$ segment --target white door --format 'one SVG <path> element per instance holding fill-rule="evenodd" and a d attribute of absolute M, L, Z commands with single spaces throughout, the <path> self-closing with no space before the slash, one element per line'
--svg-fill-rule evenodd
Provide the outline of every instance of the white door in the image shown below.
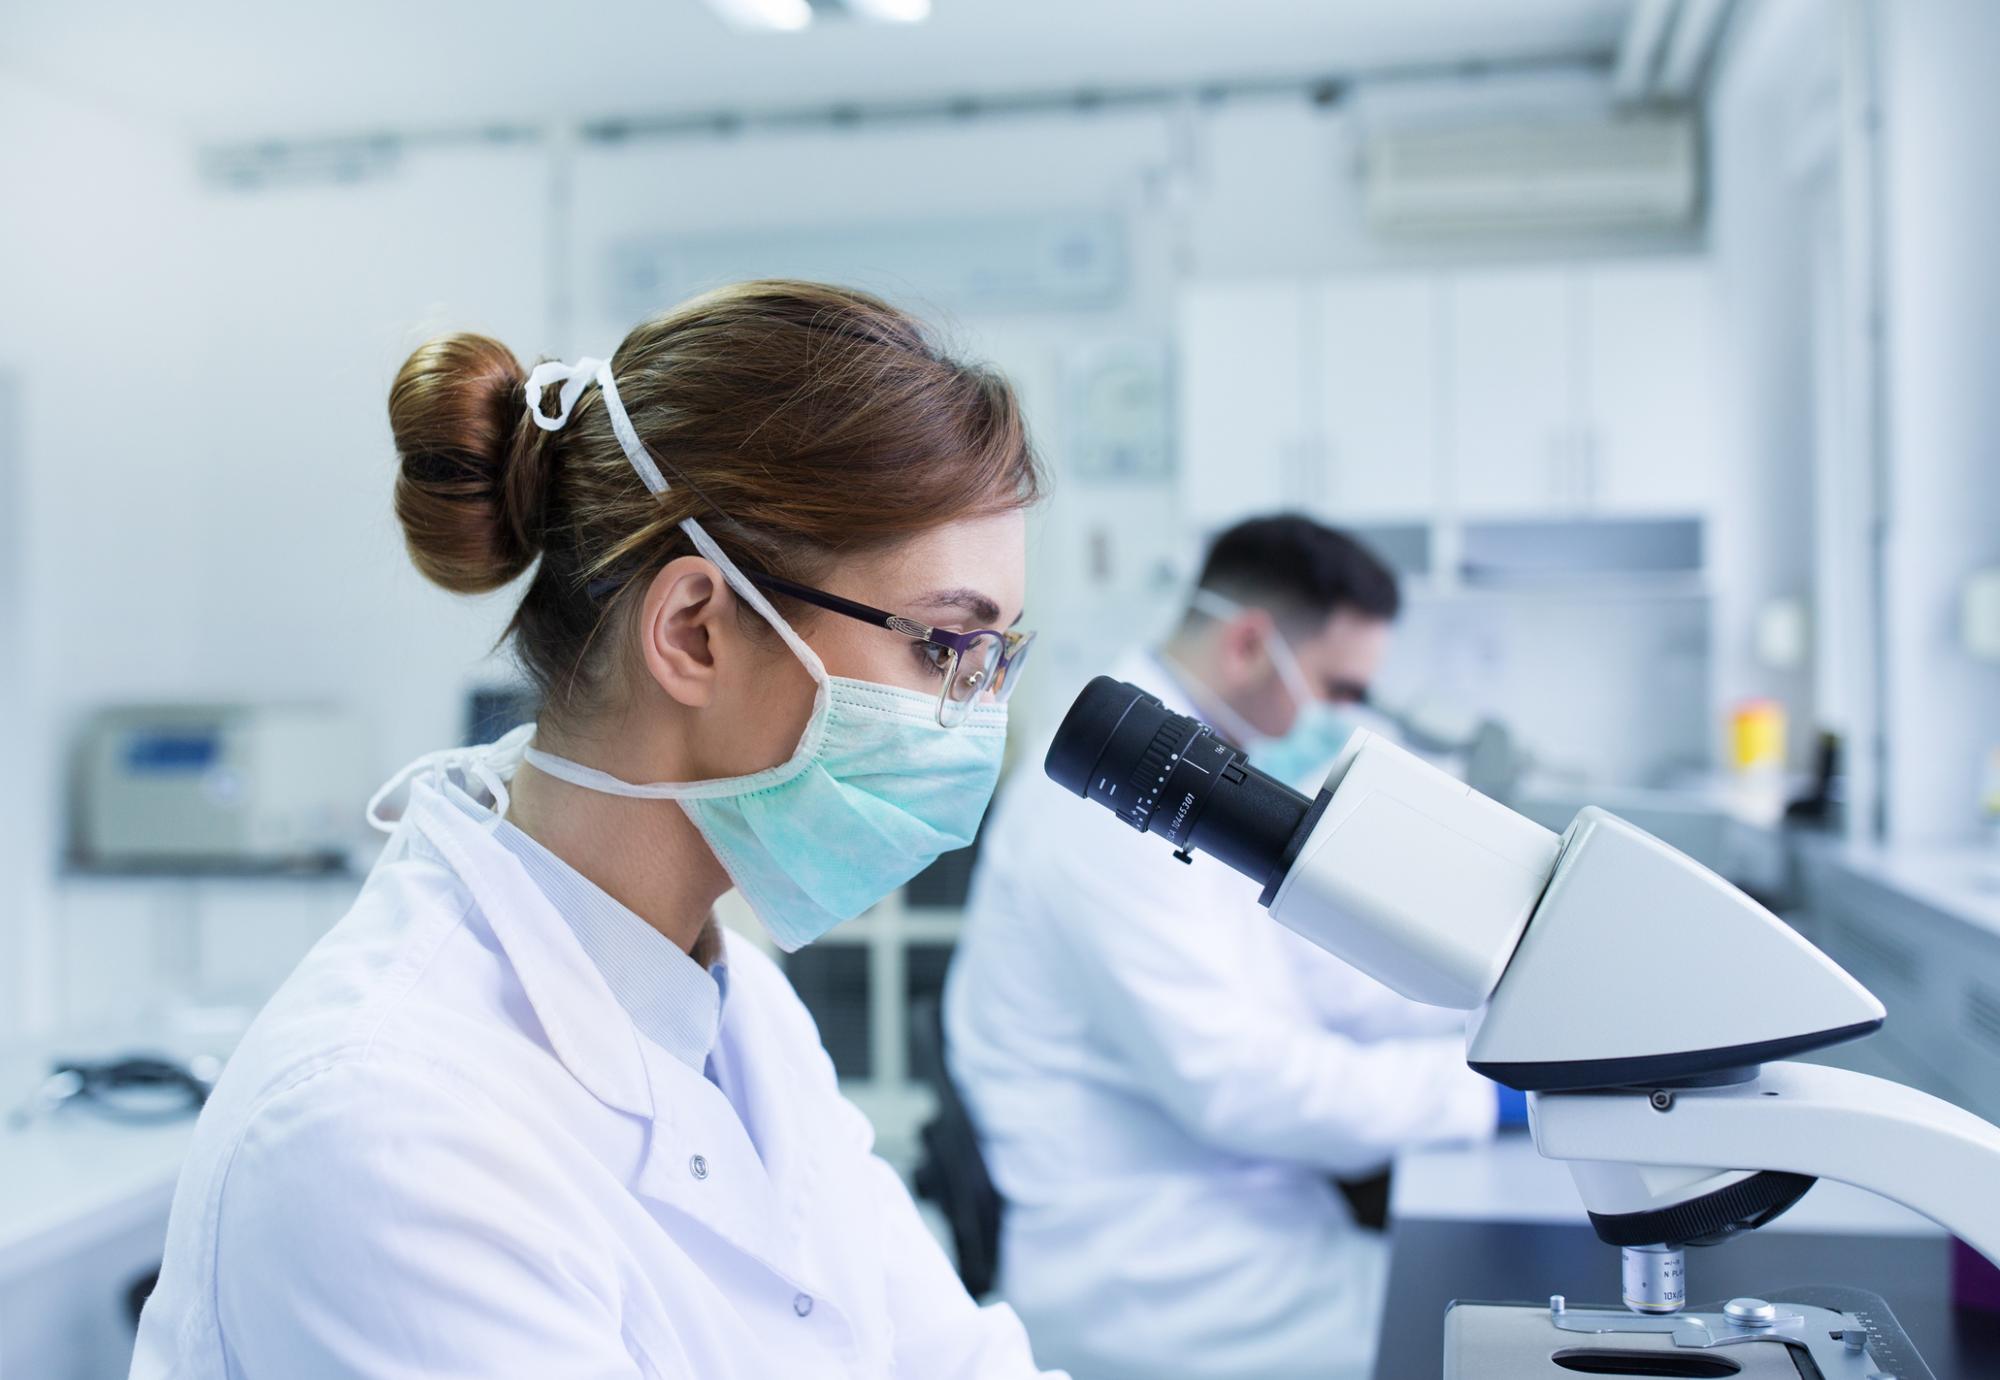
<path fill-rule="evenodd" d="M 1312 371 L 1308 287 L 1296 279 L 1190 286 L 1182 291 L 1177 308 L 1178 461 L 1184 520 L 1197 531 L 1210 531 L 1245 516 L 1305 502 L 1311 486 L 1312 434 L 1315 425 L 1307 382 Z"/>
<path fill-rule="evenodd" d="M 1598 265 L 1582 273 L 1586 420 L 1583 436 L 1585 497 L 1592 510 L 1623 514 L 1700 515 L 1709 507 L 1715 443 L 1713 276 L 1700 260 Z"/>
<path fill-rule="evenodd" d="M 1577 292 L 1569 269 L 1512 268 L 1457 274 L 1449 282 L 1447 449 L 1457 507 L 1468 517 L 1553 515 L 1575 511 L 1582 505 L 1581 454 L 1575 355 Z"/>
<path fill-rule="evenodd" d="M 1437 279 L 1404 274 L 1330 279 L 1318 293 L 1319 427 L 1326 476 L 1318 508 L 1329 521 L 1430 520 L 1439 499 L 1442 394 L 1441 319 L 1446 297 Z"/>

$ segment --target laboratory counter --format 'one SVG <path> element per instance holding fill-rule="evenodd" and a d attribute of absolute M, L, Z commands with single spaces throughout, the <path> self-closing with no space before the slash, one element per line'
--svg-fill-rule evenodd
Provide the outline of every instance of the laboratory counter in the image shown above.
<path fill-rule="evenodd" d="M 1812 899 L 1824 904 L 1830 890 L 1858 885 L 1925 909 L 2000 941 L 2000 844 L 1962 844 L 1925 847 L 1868 845 L 1802 834 L 1796 845 Z"/>
<path fill-rule="evenodd" d="M 153 1122 L 114 1121 L 88 1106 L 72 1105 L 26 1117 L 17 1114 L 48 1073 L 51 1056 L 94 1059 L 158 1046 L 95 1038 L 0 1048 L 0 1319 L 0 1377 L 121 1376 L 129 1364 L 134 1300 L 159 1263 L 173 1191 L 195 1129 L 192 1114 Z"/>

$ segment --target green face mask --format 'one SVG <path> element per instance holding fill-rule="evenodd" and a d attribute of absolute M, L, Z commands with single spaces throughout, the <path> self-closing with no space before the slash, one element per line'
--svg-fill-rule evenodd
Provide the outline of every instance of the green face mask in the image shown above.
<path fill-rule="evenodd" d="M 694 518 L 681 524 L 700 552 L 719 567 L 732 590 L 770 624 L 811 674 L 817 689 L 809 723 L 788 761 L 742 777 L 639 785 L 529 747 L 524 755 L 538 770 L 581 787 L 619 796 L 678 800 L 780 949 L 794 951 L 883 899 L 946 851 L 970 845 L 995 787 L 1006 737 L 1006 705 L 978 704 L 952 729 L 938 723 L 938 697 L 869 681 L 829 676 L 819 658 Z M 539 426 L 560 427 L 578 391 L 569 382 L 580 374 L 600 384 L 613 427 L 640 477 L 655 494 L 667 486 L 624 413 L 607 365 L 590 359 L 573 366 L 539 366 L 529 385 L 529 407 Z M 540 410 L 540 387 L 563 377 L 562 413 L 549 419 Z"/>

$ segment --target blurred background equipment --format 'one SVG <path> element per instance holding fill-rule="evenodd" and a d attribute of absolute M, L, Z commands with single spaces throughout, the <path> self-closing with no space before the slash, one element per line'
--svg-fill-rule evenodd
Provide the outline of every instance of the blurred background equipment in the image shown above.
<path fill-rule="evenodd" d="M 73 863 L 85 869 L 189 871 L 326 870 L 344 868 L 358 839 L 352 805 L 365 791 L 364 742 L 353 716 L 327 707 L 155 705 L 112 708 L 96 713 L 82 732 L 75 781 Z"/>
<path fill-rule="evenodd" d="M 185 1063 L 152 1055 L 130 1055 L 99 1061 L 58 1061 L 45 1080 L 12 1116 L 17 1127 L 39 1116 L 58 1114 L 65 1108 L 76 1108 L 117 1121 L 141 1123 L 195 1116 L 205 1102 L 221 1063 L 212 1057 Z"/>

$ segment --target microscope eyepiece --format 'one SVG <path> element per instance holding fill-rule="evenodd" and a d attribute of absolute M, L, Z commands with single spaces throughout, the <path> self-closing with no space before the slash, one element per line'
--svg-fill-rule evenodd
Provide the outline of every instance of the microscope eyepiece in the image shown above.
<path fill-rule="evenodd" d="M 1046 773 L 1062 787 L 1108 808 L 1135 829 L 1165 837 L 1185 861 L 1195 850 L 1206 852 L 1262 885 L 1266 904 L 1289 867 L 1315 802 L 1250 765 L 1242 753 L 1195 719 L 1174 713 L 1137 686 L 1099 675 L 1077 698 L 1056 734 L 1045 759 Z"/>

